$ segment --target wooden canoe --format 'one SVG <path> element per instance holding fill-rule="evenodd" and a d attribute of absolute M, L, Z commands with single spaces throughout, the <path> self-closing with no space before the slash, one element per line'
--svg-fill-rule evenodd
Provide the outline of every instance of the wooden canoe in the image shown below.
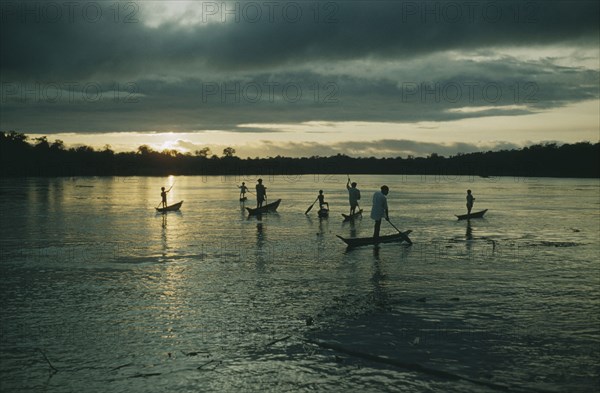
<path fill-rule="evenodd" d="M 255 215 L 270 212 L 275 212 L 279 205 L 281 201 L 281 199 L 279 199 L 274 202 L 268 204 L 258 208 L 252 208 L 246 207 L 247 212 L 248 211 L 249 215 Z"/>
<path fill-rule="evenodd" d="M 320 218 L 324 218 L 328 217 L 329 213 L 329 209 L 325 207 L 321 207 L 318 211 L 318 217 Z"/>
<path fill-rule="evenodd" d="M 356 217 L 361 216 L 362 216 L 363 209 L 358 210 L 360 211 L 354 213 L 354 214 L 349 215 L 343 214 L 341 215 L 344 217 L 344 221 L 350 221 L 355 219 Z"/>
<path fill-rule="evenodd" d="M 182 205 L 183 201 L 181 201 L 177 203 L 163 208 L 155 208 L 157 211 L 163 213 L 171 211 L 175 211 L 179 210 Z"/>
<path fill-rule="evenodd" d="M 383 243 L 398 242 L 408 239 L 408 235 L 413 231 L 408 229 L 407 231 L 390 235 L 381 236 L 377 238 L 370 237 L 364 238 L 345 238 L 341 236 L 337 235 L 336 236 L 346 243 L 350 247 L 354 247 L 367 245 L 371 245 Z"/>
<path fill-rule="evenodd" d="M 481 211 L 472 213 L 470 215 L 468 214 L 460 215 L 456 215 L 459 221 L 460 220 L 468 219 L 473 218 L 482 218 L 484 214 L 489 210 L 487 209 Z"/>

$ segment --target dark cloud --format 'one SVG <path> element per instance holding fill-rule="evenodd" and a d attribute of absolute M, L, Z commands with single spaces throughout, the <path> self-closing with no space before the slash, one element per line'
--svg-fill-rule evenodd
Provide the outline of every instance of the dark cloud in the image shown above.
<path fill-rule="evenodd" d="M 382 139 L 383 140 L 352 142 L 342 142 L 331 144 L 323 144 L 315 142 L 298 142 L 276 143 L 263 140 L 258 148 L 240 147 L 239 154 L 252 156 L 260 154 L 262 156 L 274 156 L 279 155 L 293 157 L 301 157 L 320 156 L 325 157 L 340 154 L 344 154 L 354 157 L 406 157 L 410 155 L 416 157 L 425 157 L 433 153 L 448 157 L 461 153 L 465 154 L 473 152 L 507 150 L 520 148 L 524 145 L 501 141 L 482 144 L 466 143 L 443 143 L 419 142 L 410 140 Z"/>
<path fill-rule="evenodd" d="M 352 155 L 365 156 L 383 156 L 390 157 L 399 156 L 406 157 L 407 155 L 420 156 L 426 156 L 435 153 L 444 156 L 455 155 L 459 153 L 467 153 L 476 152 L 484 150 L 494 150 L 513 149 L 522 147 L 523 146 L 507 142 L 496 142 L 484 144 L 462 143 L 457 142 L 453 143 L 443 143 L 421 142 L 406 140 L 385 139 L 366 143 L 362 142 L 344 142 L 336 145 L 340 151 L 350 151 Z"/>
<path fill-rule="evenodd" d="M 229 9 L 239 7 L 236 15 L 226 14 L 223 2 L 199 2 L 178 20 L 154 22 L 150 2 L 79 2 L 57 3 L 4 1 L 0 3 L 0 75 L 1 79 L 0 128 L 36 132 L 178 131 L 219 130 L 238 132 L 273 132 L 259 126 L 239 127 L 244 124 L 358 121 L 397 122 L 444 121 L 487 116 L 517 116 L 598 97 L 598 70 L 563 64 L 556 58 L 529 60 L 497 54 L 494 48 L 522 48 L 567 45 L 596 54 L 599 30 L 597 1 L 554 1 L 544 2 L 498 1 L 475 2 L 417 1 L 269 2 L 275 11 L 271 14 L 263 7 L 261 19 L 253 20 L 252 11 L 245 2 L 229 2 Z M 181 25 L 180 21 L 195 15 L 208 23 Z M 47 4 L 55 4 L 63 14 L 59 18 Z M 101 7 L 101 16 L 96 19 L 95 7 Z M 469 106 L 480 110 L 457 110 Z M 72 14 L 65 4 L 74 4 Z M 219 9 L 204 9 L 207 3 Z M 115 4 L 121 12 L 115 15 Z"/>
<path fill-rule="evenodd" d="M 504 59 L 502 67 L 491 61 L 475 63 L 469 60 L 440 59 L 444 66 L 430 69 L 425 80 L 417 80 L 415 75 L 407 76 L 373 66 L 376 76 L 363 75 L 359 72 L 354 75 L 325 75 L 307 72 L 268 74 L 257 74 L 251 78 L 214 81 L 191 78 L 171 81 L 144 79 L 130 85 L 122 84 L 116 90 L 113 84 L 105 85 L 99 82 L 68 85 L 59 90 L 56 83 L 5 83 L 2 87 L 2 108 L 1 129 L 15 129 L 32 132 L 187 131 L 218 130 L 236 132 L 275 132 L 276 128 L 262 128 L 260 124 L 292 124 L 312 121 L 331 122 L 357 121 L 410 123 L 428 121 L 446 121 L 493 116 L 516 116 L 530 114 L 580 101 L 598 98 L 598 71 L 532 62 L 520 62 L 515 59 Z M 477 74 L 487 67 L 495 69 L 487 76 Z M 535 72 L 543 67 L 543 72 Z"/>
<path fill-rule="evenodd" d="M 367 57 L 408 58 L 439 51 L 464 50 L 498 46 L 527 46 L 577 41 L 590 44 L 598 43 L 598 1 L 551 1 L 547 2 L 495 1 L 476 2 L 358 1 L 329 2 L 318 6 L 308 2 L 271 2 L 276 10 L 270 19 L 266 8 L 262 10 L 263 17 L 255 21 L 239 2 L 230 2 L 230 6 L 238 4 L 237 18 L 226 14 L 224 2 L 213 2 L 219 8 L 214 15 L 206 16 L 207 23 L 183 27 L 173 21 L 154 28 L 146 24 L 151 18 L 151 9 L 142 2 L 135 3 L 138 8 L 131 23 L 125 23 L 126 16 L 114 16 L 114 3 L 90 2 L 74 2 L 72 18 L 64 5 L 58 7 L 63 16 L 56 20 L 43 2 L 9 2 L 1 2 L 3 20 L 0 37 L 3 55 L 0 61 L 0 71 L 9 78 L 18 77 L 50 79 L 70 77 L 78 79 L 112 75 L 166 74 L 185 71 L 200 66 L 215 70 L 257 70 L 296 63 L 309 63 L 316 60 L 347 60 Z M 101 17 L 96 18 L 95 7 L 101 7 Z M 196 8 L 206 7 L 204 2 L 197 2 Z M 292 12 L 300 8 L 300 18 Z M 223 16 L 229 23 L 222 23 Z"/>

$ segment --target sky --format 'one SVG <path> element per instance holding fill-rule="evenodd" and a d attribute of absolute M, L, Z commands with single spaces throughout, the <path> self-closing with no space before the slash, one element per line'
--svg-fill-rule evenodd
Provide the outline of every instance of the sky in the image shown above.
<path fill-rule="evenodd" d="M 157 150 L 172 149 L 190 153 L 207 146 L 218 156 L 229 145 L 242 157 L 334 155 L 389 157 L 437 153 L 441 155 L 516 148 L 535 143 L 600 141 L 600 38 L 598 1 L 112 1 L 56 2 L 0 0 L 0 131 L 17 131 L 36 137 L 47 135 L 49 140 L 61 139 L 68 146 L 86 145 L 101 148 L 108 144 L 115 151 L 132 151 L 144 143 Z"/>

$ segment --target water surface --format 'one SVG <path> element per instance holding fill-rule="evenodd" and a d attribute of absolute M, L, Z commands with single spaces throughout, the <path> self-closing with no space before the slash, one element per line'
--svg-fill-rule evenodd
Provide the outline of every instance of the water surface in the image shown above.
<path fill-rule="evenodd" d="M 600 353 L 599 180 L 566 179 L 411 176 L 356 176 L 366 215 L 354 224 L 342 223 L 341 213 L 347 213 L 346 176 L 304 175 L 300 176 L 263 176 L 270 200 L 283 199 L 278 213 L 249 218 L 238 198 L 237 185 L 244 181 L 252 188 L 255 178 L 215 177 L 120 177 L 3 179 L 0 183 L 0 291 L 2 299 L 0 357 L 0 391 L 70 392 L 330 391 L 487 392 L 509 387 L 524 391 L 588 392 L 598 390 Z M 391 222 L 401 229 L 412 229 L 413 247 L 391 244 L 347 250 L 337 236 L 371 236 L 373 223 L 368 216 L 371 194 L 384 183 L 391 187 L 389 201 Z M 159 215 L 153 210 L 160 200 L 160 187 L 174 184 L 169 201 L 185 200 L 180 212 Z M 465 213 L 466 188 L 474 190 L 475 210 L 490 209 L 483 220 L 457 221 L 453 215 Z M 315 208 L 307 215 L 303 214 L 322 188 L 331 207 L 329 219 L 319 221 Z M 393 233 L 395 229 L 383 222 L 382 233 Z M 245 206 L 253 206 L 252 194 Z"/>

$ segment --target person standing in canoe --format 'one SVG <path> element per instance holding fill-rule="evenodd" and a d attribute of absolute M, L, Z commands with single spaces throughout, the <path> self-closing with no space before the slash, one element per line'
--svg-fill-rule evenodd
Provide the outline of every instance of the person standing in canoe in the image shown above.
<path fill-rule="evenodd" d="M 472 194 L 470 188 L 468 191 L 467 189 L 467 194 L 466 198 L 467 202 L 466 204 L 467 210 L 467 214 L 469 214 L 470 215 L 473 205 L 475 199 Z"/>
<path fill-rule="evenodd" d="M 245 194 L 248 190 L 248 188 L 249 187 L 245 186 L 245 182 L 242 182 L 242 185 L 237 187 L 240 188 L 240 200 L 245 200 L 246 198 Z"/>
<path fill-rule="evenodd" d="M 168 190 L 165 191 L 165 187 L 161 187 L 161 204 L 163 208 L 167 207 L 167 194 L 171 189 L 172 187 Z"/>
<path fill-rule="evenodd" d="M 262 183 L 262 179 L 258 178 L 256 186 L 257 207 L 257 208 L 262 207 L 262 205 L 266 198 L 266 188 Z"/>
<path fill-rule="evenodd" d="M 386 185 L 381 186 L 381 190 L 374 193 L 373 197 L 371 213 L 371 217 L 375 222 L 373 237 L 378 239 L 380 230 L 381 223 L 382 217 L 389 221 L 388 208 L 387 200 L 387 196 L 389 192 L 389 187 Z"/>
<path fill-rule="evenodd" d="M 350 183 L 350 179 L 348 176 L 348 181 L 346 185 L 349 195 L 350 211 L 350 215 L 356 214 L 355 213 L 358 206 L 358 200 L 360 200 L 361 196 L 360 191 L 357 187 L 357 183 L 355 182 Z"/>
<path fill-rule="evenodd" d="M 329 209 L 328 203 L 324 201 L 324 197 L 323 190 L 319 190 L 319 194 L 317 198 L 318 199 L 320 208 L 322 208 L 325 206 Z"/>

